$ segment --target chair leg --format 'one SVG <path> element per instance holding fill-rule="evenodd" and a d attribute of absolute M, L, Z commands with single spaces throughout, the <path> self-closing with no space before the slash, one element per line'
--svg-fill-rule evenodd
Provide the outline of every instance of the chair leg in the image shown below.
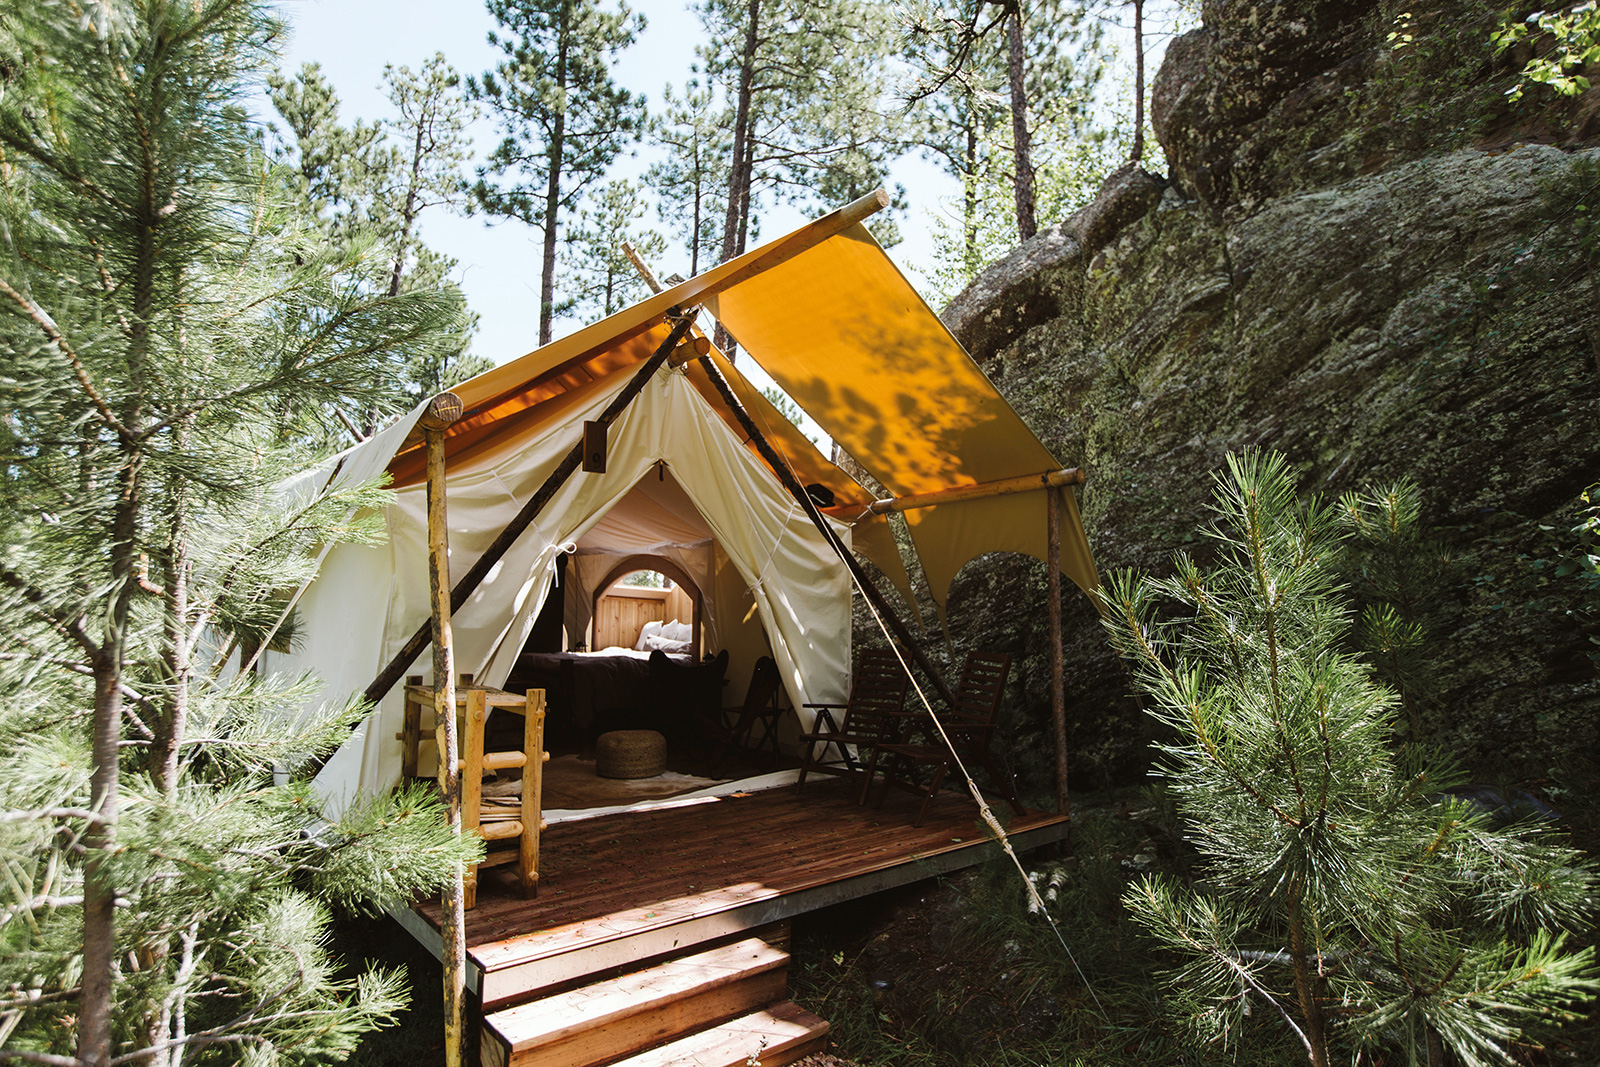
<path fill-rule="evenodd" d="M 949 766 L 948 762 L 941 762 L 934 773 L 922 803 L 913 822 L 913 826 L 920 826 L 924 820 L 927 812 L 942 783 Z"/>
<path fill-rule="evenodd" d="M 1015 815 L 1021 816 L 1026 814 L 1026 809 L 1021 803 L 1016 791 L 1014 780 L 1009 773 L 1003 773 L 991 755 L 985 750 L 981 762 L 1001 791 Z"/>
<path fill-rule="evenodd" d="M 877 799 L 872 805 L 876 808 L 881 808 L 897 778 L 912 765 L 907 757 L 899 753 L 892 753 L 893 762 L 886 764 L 883 770 L 884 779 L 882 787 Z M 914 786 L 916 780 L 908 775 L 903 779 Z M 863 804 L 866 799 L 866 793 L 864 789 L 863 794 Z M 874 758 L 878 755 L 875 749 Z"/>
<path fill-rule="evenodd" d="M 801 763 L 796 784 L 797 792 L 802 791 L 808 772 L 808 767 L 814 760 L 815 740 L 809 741 L 802 739 L 802 749 L 800 755 Z"/>
<path fill-rule="evenodd" d="M 879 751 L 875 746 L 869 759 L 863 775 L 863 782 L 857 798 L 858 807 L 867 805 L 870 790 L 874 779 L 879 758 Z"/>

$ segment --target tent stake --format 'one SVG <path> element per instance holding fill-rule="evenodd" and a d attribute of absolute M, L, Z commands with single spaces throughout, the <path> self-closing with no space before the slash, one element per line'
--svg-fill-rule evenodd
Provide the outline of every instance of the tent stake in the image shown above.
<path fill-rule="evenodd" d="M 459 610 L 493 568 L 582 463 L 584 451 L 581 437 L 557 467 L 454 587 L 450 597 L 451 611 Z M 678 317 L 669 335 L 596 421 L 607 427 L 623 412 L 661 365 L 687 335 L 694 321 L 695 314 L 673 310 L 667 318 Z M 383 698 L 430 641 L 430 624 L 425 622 L 364 692 L 364 699 L 376 703 Z"/>
<path fill-rule="evenodd" d="M 1061 502 L 1059 494 L 1067 490 L 1052 487 L 1046 489 L 1048 534 L 1047 544 L 1049 637 L 1051 672 L 1051 702 L 1056 754 L 1056 784 L 1058 813 L 1070 816 L 1068 788 L 1068 757 L 1065 710 L 1060 558 Z"/>

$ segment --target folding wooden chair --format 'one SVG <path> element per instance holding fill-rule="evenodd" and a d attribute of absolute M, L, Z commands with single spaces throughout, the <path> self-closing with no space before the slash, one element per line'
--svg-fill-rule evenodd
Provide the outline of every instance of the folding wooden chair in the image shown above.
<path fill-rule="evenodd" d="M 862 652 L 856 664 L 850 695 L 846 704 L 804 704 L 818 713 L 812 731 L 801 734 L 801 765 L 796 789 L 802 788 L 808 773 L 861 775 L 863 768 L 859 761 L 864 751 L 902 738 L 904 699 L 909 680 L 899 659 L 891 649 L 873 649 Z M 834 760 L 825 759 L 829 746 L 836 748 L 841 758 Z M 818 756 L 817 747 L 820 743 L 823 759 Z M 860 799 L 865 800 L 864 788 Z"/>
<path fill-rule="evenodd" d="M 922 743 L 908 743 L 902 738 L 877 745 L 868 765 L 862 795 L 864 800 L 881 765 L 886 780 L 879 804 L 891 785 L 924 797 L 913 824 L 920 825 L 958 753 L 965 764 L 984 766 L 1017 815 L 1024 813 L 1009 774 L 1003 773 L 990 755 L 990 740 L 997 723 L 1012 658 L 1009 653 L 969 653 L 955 695 L 955 705 L 938 720 L 950 742 L 948 746 L 932 723 L 924 721 L 917 727 L 924 736 Z M 924 768 L 929 768 L 926 783 L 922 780 Z"/>
<path fill-rule="evenodd" d="M 757 759 L 764 748 L 770 748 L 769 767 L 776 764 L 778 753 L 776 727 L 785 710 L 777 704 L 782 681 L 773 657 L 763 656 L 756 661 L 743 706 L 738 709 L 739 715 L 722 749 L 710 766 L 712 777 L 736 747 L 748 748 Z M 754 736 L 758 727 L 761 731 L 760 736 Z"/>

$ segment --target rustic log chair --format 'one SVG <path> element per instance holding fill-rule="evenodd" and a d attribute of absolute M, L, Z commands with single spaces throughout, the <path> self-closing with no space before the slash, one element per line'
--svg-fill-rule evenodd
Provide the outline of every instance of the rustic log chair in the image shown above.
<path fill-rule="evenodd" d="M 863 775 L 859 757 L 883 743 L 901 740 L 904 720 L 901 714 L 909 679 L 897 655 L 890 649 L 871 649 L 861 653 L 856 666 L 847 704 L 804 704 L 805 708 L 817 711 L 812 731 L 801 733 L 801 764 L 796 789 L 802 789 L 809 772 L 851 776 Z M 824 758 L 830 745 L 837 749 L 841 758 L 833 761 L 818 757 L 817 747 L 820 743 Z M 865 802 L 864 787 L 858 801 Z M 836 711 L 843 714 L 837 719 L 833 716 Z"/>
<path fill-rule="evenodd" d="M 464 675 L 457 697 L 462 830 L 484 837 L 488 850 L 483 861 L 465 871 L 463 901 L 465 909 L 474 908 L 479 867 L 514 863 L 520 889 L 526 898 L 537 894 L 539 837 L 545 826 L 541 813 L 543 768 L 550 755 L 544 750 L 545 690 L 529 689 L 525 696 L 471 685 L 470 676 Z M 431 714 L 434 700 L 433 687 L 420 685 L 420 676 L 408 679 L 402 734 L 402 774 L 407 779 L 417 776 L 424 712 Z M 497 708 L 524 716 L 522 750 L 484 752 L 487 716 Z M 521 795 L 515 809 L 483 803 L 483 773 L 512 768 L 522 768 Z"/>
<path fill-rule="evenodd" d="M 948 747 L 923 711 L 902 713 L 903 718 L 919 720 L 913 728 L 922 735 L 922 743 L 910 743 L 903 738 L 876 746 L 868 765 L 862 794 L 865 798 L 880 768 L 886 782 L 878 800 L 880 806 L 890 787 L 902 788 L 924 798 L 912 825 L 920 825 L 958 754 L 965 764 L 984 766 L 1017 815 L 1024 813 L 1010 776 L 996 765 L 990 753 L 990 741 L 997 723 L 1012 658 L 1010 654 L 973 652 L 967 658 L 955 694 L 955 705 L 938 720 L 950 742 Z M 930 769 L 926 781 L 922 781 L 924 767 Z"/>
<path fill-rule="evenodd" d="M 775 765 L 779 754 L 776 733 L 777 724 L 785 710 L 777 703 L 782 684 L 776 661 L 771 656 L 762 656 L 756 661 L 743 705 L 736 709 L 739 715 L 720 752 L 710 765 L 709 772 L 712 778 L 736 747 L 749 749 L 753 758 L 758 758 L 765 747 L 770 749 L 769 769 Z M 760 737 L 754 736 L 758 727 L 762 730 Z"/>

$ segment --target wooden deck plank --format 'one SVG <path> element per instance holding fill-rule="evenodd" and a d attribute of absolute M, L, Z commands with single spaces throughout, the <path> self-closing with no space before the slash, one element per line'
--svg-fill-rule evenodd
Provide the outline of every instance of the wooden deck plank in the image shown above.
<path fill-rule="evenodd" d="M 467 936 L 475 989 L 483 975 L 509 968 L 523 970 L 540 960 L 641 936 L 668 951 L 677 928 L 687 937 L 720 936 L 834 902 L 981 862 L 992 850 L 971 801 L 954 793 L 938 798 L 921 828 L 910 826 L 911 805 L 892 800 L 881 809 L 856 806 L 850 781 L 809 782 L 804 792 L 781 789 L 641 813 L 617 814 L 553 827 L 543 837 L 539 897 L 524 901 L 504 876 L 489 872 L 480 885 L 477 908 L 467 914 Z M 1053 814 L 1031 813 L 1011 820 L 1007 829 L 1030 845 L 1061 838 L 1067 821 Z M 407 927 L 419 936 L 438 925 L 437 904 L 419 904 Z"/>

